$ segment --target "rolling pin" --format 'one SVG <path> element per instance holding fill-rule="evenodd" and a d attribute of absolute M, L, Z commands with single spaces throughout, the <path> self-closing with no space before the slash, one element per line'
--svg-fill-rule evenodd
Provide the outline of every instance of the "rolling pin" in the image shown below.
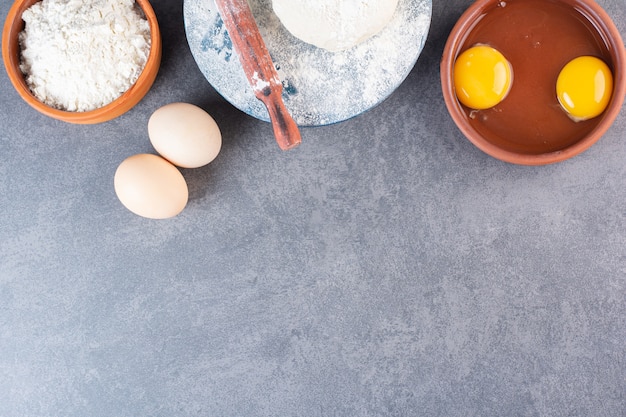
<path fill-rule="evenodd" d="M 251 10 L 246 0 L 214 0 L 241 62 L 245 74 L 256 96 L 267 107 L 276 140 L 281 149 L 286 150 L 293 148 L 301 143 L 301 136 L 297 125 L 286 108 L 282 98 L 282 91 L 283 87 L 268 50 L 263 40 Z"/>

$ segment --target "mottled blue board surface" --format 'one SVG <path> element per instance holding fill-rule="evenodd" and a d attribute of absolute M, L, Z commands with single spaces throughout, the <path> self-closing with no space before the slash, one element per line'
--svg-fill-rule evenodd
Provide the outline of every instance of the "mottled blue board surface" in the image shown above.
<path fill-rule="evenodd" d="M 334 53 L 305 43 L 291 35 L 273 12 L 270 0 L 250 0 L 249 4 L 283 83 L 283 98 L 289 111 L 300 126 L 313 126 L 330 124 L 348 119 L 372 108 L 388 97 L 405 79 L 415 64 L 422 50 L 429 30 L 432 8 L 432 0 L 400 0 L 392 21 L 379 33 L 351 49 Z M 240 110 L 259 119 L 269 121 L 269 116 L 263 104 L 257 100 L 245 77 L 237 55 L 213 0 L 184 0 L 184 19 L 188 43 L 195 60 L 206 79 L 222 96 Z"/>

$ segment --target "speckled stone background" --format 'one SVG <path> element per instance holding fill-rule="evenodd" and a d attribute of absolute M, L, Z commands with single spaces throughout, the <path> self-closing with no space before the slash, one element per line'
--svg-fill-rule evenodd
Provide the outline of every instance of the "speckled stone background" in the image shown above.
<path fill-rule="evenodd" d="M 283 154 L 274 143 L 269 125 L 239 112 L 218 96 L 198 70 L 186 44 L 181 1 L 153 0 L 165 42 L 162 68 L 153 89 L 136 108 L 114 121 L 94 126 L 75 126 L 51 120 L 30 109 L 13 90 L 3 70 L 0 79 L 0 417 L 279 416 L 541 416 L 624 417 L 626 411 L 626 113 L 622 113 L 607 135 L 586 153 L 562 163 L 543 167 L 519 167 L 497 161 L 474 148 L 454 126 L 441 99 L 438 64 L 448 32 L 470 1 L 433 1 L 433 24 L 422 56 L 402 87 L 379 106 L 358 117 L 336 125 L 304 129 L 302 147 Z M 191 200 L 182 215 L 167 221 L 142 220 L 122 207 L 113 191 L 113 175 L 120 161 L 138 152 L 153 152 L 147 136 L 147 120 L 155 109 L 174 100 L 198 104 L 214 116 L 225 135 L 222 153 L 209 167 L 182 171 L 189 184 Z M 625 37 L 626 3 L 622 0 L 601 0 Z M 0 15 L 6 16 L 11 2 L 0 3 Z"/>

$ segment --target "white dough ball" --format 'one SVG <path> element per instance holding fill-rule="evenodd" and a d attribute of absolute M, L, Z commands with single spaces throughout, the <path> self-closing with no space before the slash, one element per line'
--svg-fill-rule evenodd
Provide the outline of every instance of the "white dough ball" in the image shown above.
<path fill-rule="evenodd" d="M 272 3 L 274 11 L 284 26 L 296 37 L 307 43 L 335 52 L 350 48 L 380 32 L 389 22 L 392 18 L 399 0 L 273 0 Z"/>

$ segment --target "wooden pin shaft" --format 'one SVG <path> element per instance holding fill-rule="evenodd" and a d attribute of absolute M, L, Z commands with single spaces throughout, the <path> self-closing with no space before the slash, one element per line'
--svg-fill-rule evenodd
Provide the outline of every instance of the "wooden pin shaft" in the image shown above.
<path fill-rule="evenodd" d="M 273 128 L 275 138 L 280 148 L 286 150 L 293 148 L 301 143 L 301 136 L 297 125 L 286 108 L 282 98 L 282 84 L 275 68 L 268 50 L 264 42 L 249 6 L 246 0 L 214 0 L 241 62 L 245 74 L 254 91 L 255 95 L 267 108 Z"/>

